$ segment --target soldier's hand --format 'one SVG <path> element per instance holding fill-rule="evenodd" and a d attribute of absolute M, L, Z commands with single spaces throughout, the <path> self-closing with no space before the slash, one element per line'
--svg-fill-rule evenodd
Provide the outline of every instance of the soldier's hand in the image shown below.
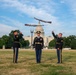
<path fill-rule="evenodd" d="M 56 49 L 60 50 L 60 48 L 58 48 Z"/>
<path fill-rule="evenodd" d="M 54 31 L 51 32 L 54 33 Z"/>
<path fill-rule="evenodd" d="M 22 34 L 22 32 L 19 33 Z"/>
<path fill-rule="evenodd" d="M 33 49 L 35 49 L 35 47 L 33 45 Z"/>

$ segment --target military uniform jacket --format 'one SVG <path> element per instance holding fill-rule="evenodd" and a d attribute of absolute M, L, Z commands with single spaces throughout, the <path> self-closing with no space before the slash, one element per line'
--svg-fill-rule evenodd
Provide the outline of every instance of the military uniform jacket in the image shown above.
<path fill-rule="evenodd" d="M 54 37 L 56 40 L 56 50 L 57 48 L 62 49 L 63 45 L 63 38 L 62 37 L 60 38 L 53 33 L 52 33 Z"/>
<path fill-rule="evenodd" d="M 20 48 L 20 44 L 19 40 L 21 39 L 23 35 L 22 34 L 20 35 L 14 35 L 13 42 L 14 40 L 13 44 L 13 48 L 14 47 Z"/>
<path fill-rule="evenodd" d="M 42 37 L 35 37 L 34 39 L 33 46 L 36 50 L 40 50 L 43 49 L 44 43 L 44 41 Z"/>

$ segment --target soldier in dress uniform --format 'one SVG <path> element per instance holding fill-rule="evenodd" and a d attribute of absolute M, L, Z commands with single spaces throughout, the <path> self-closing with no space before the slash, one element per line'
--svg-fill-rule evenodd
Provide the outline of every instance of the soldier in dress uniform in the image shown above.
<path fill-rule="evenodd" d="M 13 40 L 14 41 L 13 44 L 13 63 L 17 63 L 18 57 L 18 51 L 20 47 L 20 42 L 19 41 L 22 37 L 23 36 L 21 32 L 19 35 L 17 31 L 14 31 L 14 35 Z"/>
<path fill-rule="evenodd" d="M 42 37 L 40 36 L 41 32 L 39 31 L 35 32 L 37 33 L 37 37 L 34 38 L 33 47 L 35 48 L 36 56 L 36 62 L 39 63 L 41 62 L 41 58 L 42 50 L 44 45 L 44 41 Z"/>
<path fill-rule="evenodd" d="M 57 54 L 58 62 L 56 63 L 62 63 L 62 52 L 63 42 L 62 33 L 60 33 L 56 36 L 54 32 L 52 30 L 52 34 L 56 40 L 56 44 Z"/>

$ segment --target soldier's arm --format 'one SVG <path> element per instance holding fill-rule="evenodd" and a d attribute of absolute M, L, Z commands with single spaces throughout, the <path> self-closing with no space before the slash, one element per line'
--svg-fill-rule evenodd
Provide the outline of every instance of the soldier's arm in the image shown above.
<path fill-rule="evenodd" d="M 35 39 L 37 38 L 34 38 L 33 45 L 33 49 L 35 46 Z"/>
<path fill-rule="evenodd" d="M 54 38 L 58 38 L 57 37 L 53 31 L 52 30 L 52 34 Z"/>
<path fill-rule="evenodd" d="M 21 32 L 19 35 L 19 39 L 20 39 L 24 36 L 23 35 Z"/>
<path fill-rule="evenodd" d="M 44 46 L 44 39 L 42 37 L 42 49 Z"/>

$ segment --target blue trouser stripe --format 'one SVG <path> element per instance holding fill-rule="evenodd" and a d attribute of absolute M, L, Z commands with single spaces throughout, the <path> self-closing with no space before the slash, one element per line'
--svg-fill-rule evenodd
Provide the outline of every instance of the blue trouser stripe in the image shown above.
<path fill-rule="evenodd" d="M 35 50 L 36 52 L 36 60 L 37 64 L 39 62 L 41 62 L 41 58 L 42 50 Z"/>
<path fill-rule="evenodd" d="M 60 54 L 60 50 L 57 49 L 57 56 L 59 64 L 60 62 L 60 56 L 61 58 Z"/>
<path fill-rule="evenodd" d="M 17 62 L 18 58 L 18 48 L 13 48 L 13 54 L 14 52 L 13 61 L 16 62 Z"/>

